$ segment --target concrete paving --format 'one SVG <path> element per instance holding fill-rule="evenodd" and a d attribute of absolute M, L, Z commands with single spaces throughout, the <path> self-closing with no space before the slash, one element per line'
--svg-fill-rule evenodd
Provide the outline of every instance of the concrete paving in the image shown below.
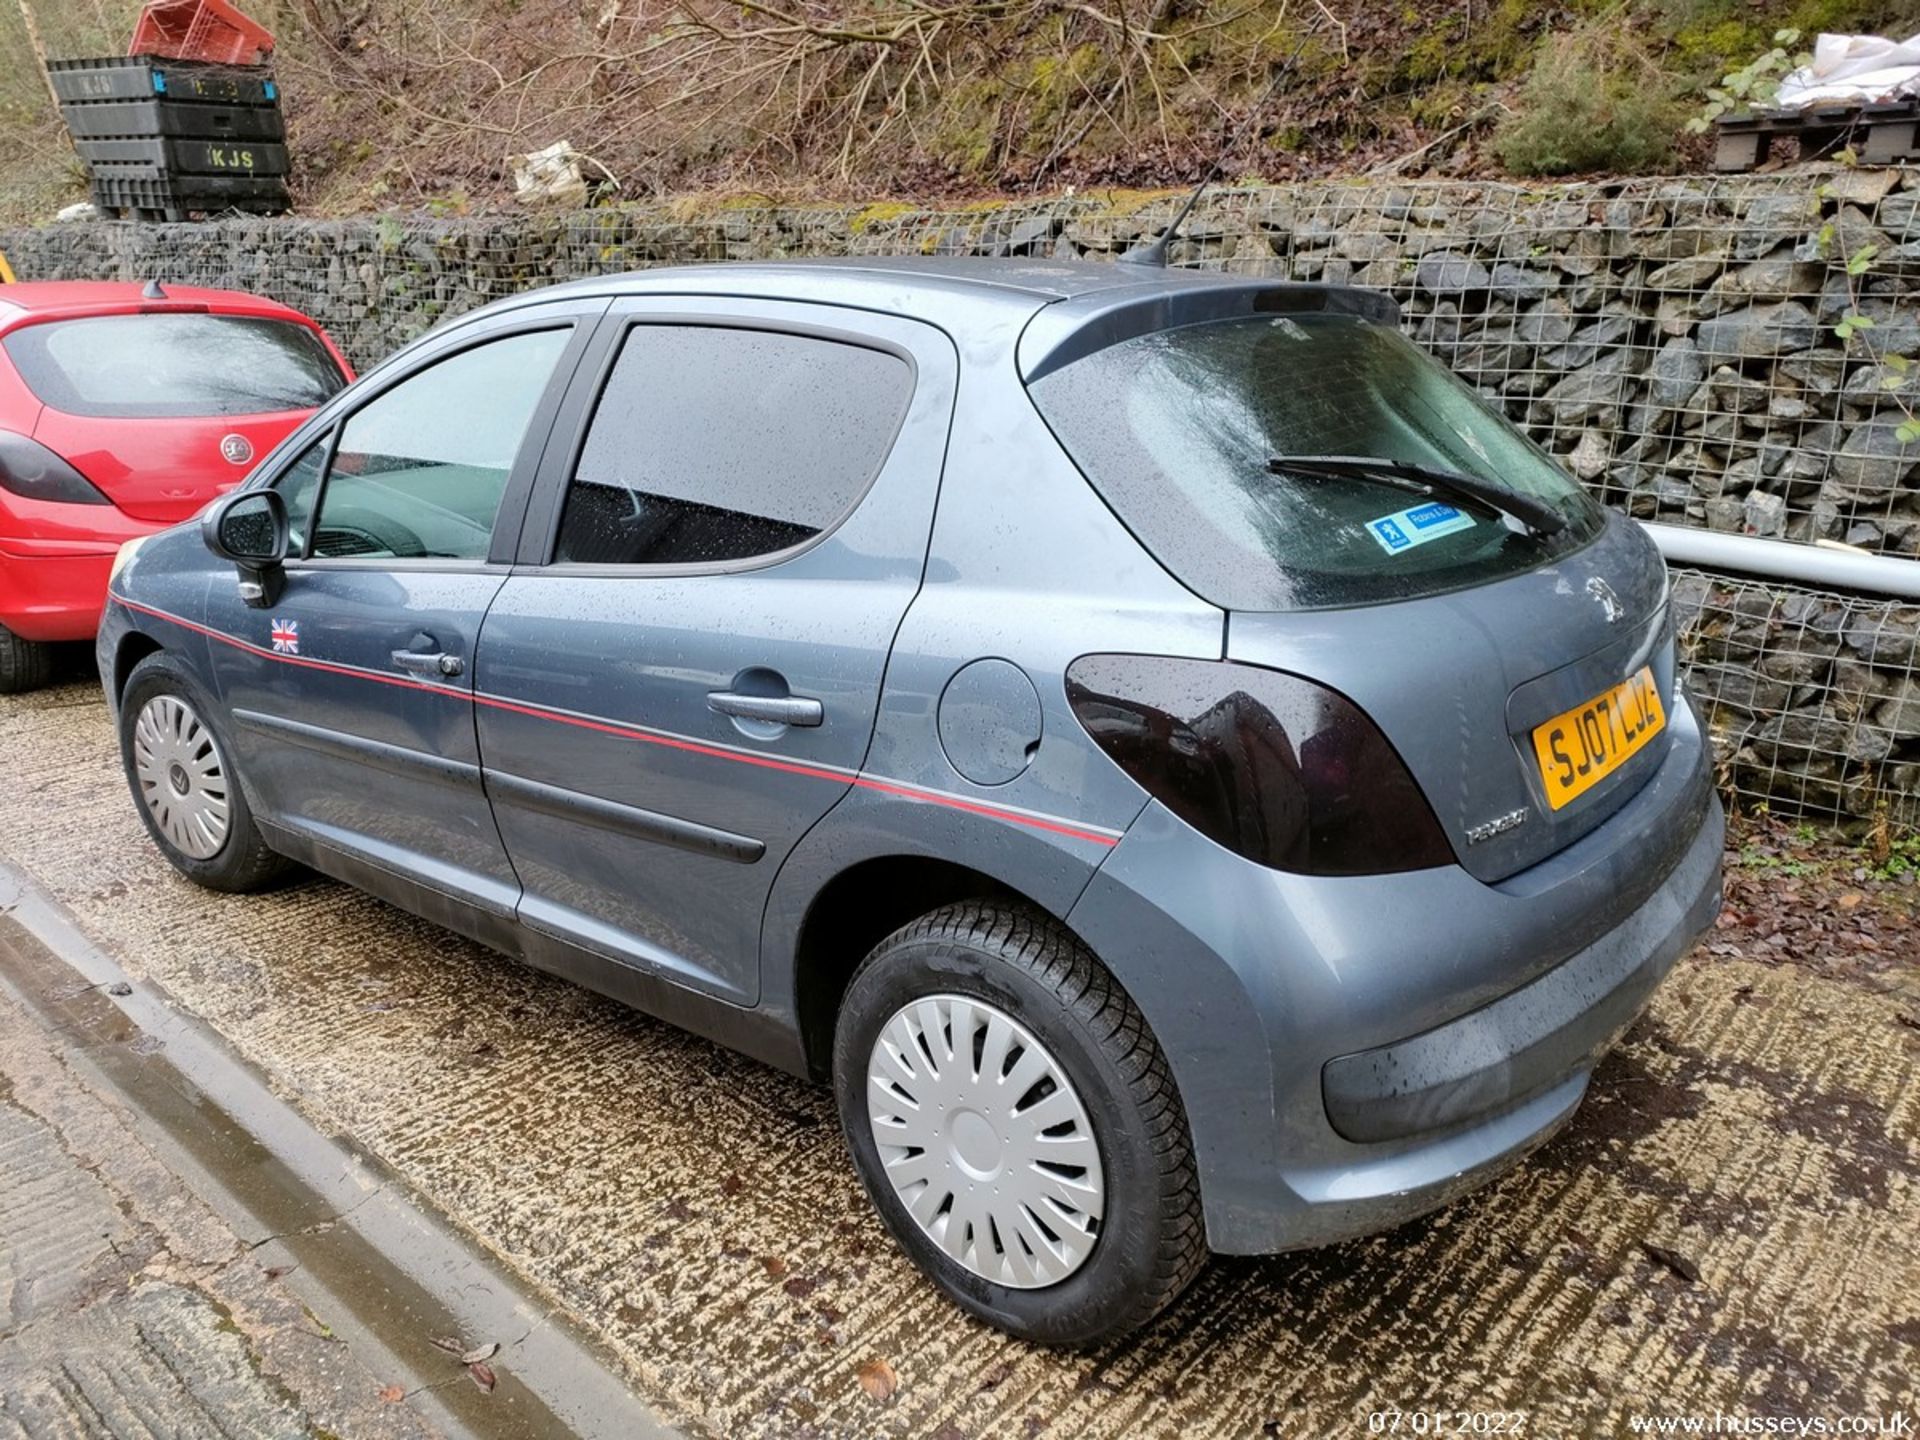
<path fill-rule="evenodd" d="M 0 1440 L 93 1436 L 126 1440 L 353 1435 L 371 1440 L 427 1440 L 442 1433 L 425 1422 L 402 1392 L 383 1398 L 384 1383 L 285 1286 L 274 1256 L 229 1229 L 132 1131 L 124 1114 L 72 1067 L 68 1040 L 44 1027 L 4 982 L 0 982 Z"/>
<path fill-rule="evenodd" d="M 1360 1434 L 1381 1410 L 1518 1411 L 1526 1435 L 1621 1434 L 1635 1415 L 1913 1413 L 1920 1344 L 1912 1297 L 1920 1287 L 1920 1052 L 1913 967 L 1871 984 L 1789 965 L 1689 956 L 1601 1075 L 1572 1127 L 1490 1190 L 1391 1234 L 1318 1252 L 1213 1265 L 1182 1303 L 1138 1339 L 1088 1356 L 1036 1351 L 962 1318 L 925 1286 L 883 1233 L 849 1171 L 828 1095 L 506 961 L 345 888 L 315 879 L 251 899 L 207 896 L 174 877 L 137 825 L 97 691 L 76 686 L 0 703 L 0 853 L 48 888 L 146 993 L 202 1017 L 322 1128 L 356 1144 L 602 1341 L 622 1374 L 659 1414 L 693 1432 L 734 1435 L 1058 1436 Z"/>

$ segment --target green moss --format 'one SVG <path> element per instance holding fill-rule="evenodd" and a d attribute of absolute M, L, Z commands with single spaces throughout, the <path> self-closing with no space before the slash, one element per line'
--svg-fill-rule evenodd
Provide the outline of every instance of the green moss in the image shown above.
<path fill-rule="evenodd" d="M 867 206 L 850 219 L 849 227 L 853 234 L 865 234 L 875 226 L 907 216 L 921 213 L 920 207 L 904 202 L 880 202 Z"/>
<path fill-rule="evenodd" d="M 1664 67 L 1686 80 L 1699 85 L 1709 84 L 1773 47 L 1775 32 L 1786 28 L 1801 31 L 1803 46 L 1809 48 L 1820 32 L 1869 32 L 1904 37 L 1920 25 L 1920 0 L 1898 0 L 1891 4 L 1869 0 L 1802 0 L 1761 7 L 1739 0 L 1653 0 L 1643 17 L 1649 32 L 1669 47 Z"/>
<path fill-rule="evenodd" d="M 1536 30 L 1541 20 L 1539 9 L 1525 0 L 1500 0 L 1488 12 L 1469 20 L 1463 12 L 1425 26 L 1394 67 L 1395 90 L 1447 79 L 1505 80 L 1522 74 L 1534 50 Z"/>
<path fill-rule="evenodd" d="M 989 173 L 996 154 L 998 125 L 1005 91 L 1000 78 L 988 75 L 965 81 L 949 90 L 932 118 L 929 148 L 937 159 L 965 175 L 983 176 Z"/>

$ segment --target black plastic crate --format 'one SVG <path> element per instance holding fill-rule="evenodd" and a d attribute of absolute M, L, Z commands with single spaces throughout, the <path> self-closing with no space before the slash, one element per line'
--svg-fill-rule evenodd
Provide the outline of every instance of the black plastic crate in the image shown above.
<path fill-rule="evenodd" d="M 47 68 L 57 97 L 63 104 L 162 97 L 176 102 L 253 105 L 277 105 L 278 89 L 270 67 L 225 65 L 144 55 L 48 61 Z"/>
<path fill-rule="evenodd" d="M 66 125 L 76 140 L 133 137 L 186 137 L 243 141 L 281 141 L 286 137 L 282 112 L 275 106 L 253 106 L 188 103 L 151 99 L 68 103 L 61 106 Z"/>
<path fill-rule="evenodd" d="M 162 179 L 120 178 L 95 173 L 92 182 L 93 204 L 104 213 L 142 219 L 184 220 L 195 214 L 216 214 L 229 209 L 266 214 L 283 213 L 291 208 L 291 197 L 284 179 L 272 177 L 208 176 L 176 176 Z"/>
<path fill-rule="evenodd" d="M 75 140 L 75 148 L 97 177 L 135 179 L 158 179 L 170 176 L 284 176 L 290 171 L 288 149 L 282 144 L 267 142 L 237 143 L 223 140 L 142 137 Z"/>

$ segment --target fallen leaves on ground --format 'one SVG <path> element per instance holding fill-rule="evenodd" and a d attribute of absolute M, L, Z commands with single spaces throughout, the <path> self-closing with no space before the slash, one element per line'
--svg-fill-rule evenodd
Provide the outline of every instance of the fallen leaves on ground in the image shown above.
<path fill-rule="evenodd" d="M 1662 1266 L 1689 1284 L 1696 1283 L 1700 1277 L 1698 1266 L 1688 1257 L 1675 1250 L 1642 1240 L 1639 1245 L 1648 1258 Z"/>
<path fill-rule="evenodd" d="M 1708 955 L 1772 965 L 1799 965 L 1841 979 L 1860 979 L 1907 967 L 1920 951 L 1920 883 L 1914 872 L 1875 863 L 1869 850 L 1777 818 L 1737 817 L 1730 825 L 1724 908 L 1704 947 Z"/>
<path fill-rule="evenodd" d="M 899 1386 L 899 1379 L 896 1371 L 885 1359 L 873 1358 L 862 1363 L 858 1368 L 856 1377 L 862 1389 L 875 1401 L 885 1402 L 895 1394 Z"/>

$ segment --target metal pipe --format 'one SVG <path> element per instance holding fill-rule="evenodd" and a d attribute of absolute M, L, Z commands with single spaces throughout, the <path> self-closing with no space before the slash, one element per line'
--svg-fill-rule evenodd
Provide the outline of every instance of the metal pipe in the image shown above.
<path fill-rule="evenodd" d="M 1871 592 L 1899 598 L 1920 599 L 1920 562 L 1844 548 L 1722 533 L 1656 522 L 1640 522 L 1668 561 L 1749 575 L 1784 579 L 1810 585 Z"/>

